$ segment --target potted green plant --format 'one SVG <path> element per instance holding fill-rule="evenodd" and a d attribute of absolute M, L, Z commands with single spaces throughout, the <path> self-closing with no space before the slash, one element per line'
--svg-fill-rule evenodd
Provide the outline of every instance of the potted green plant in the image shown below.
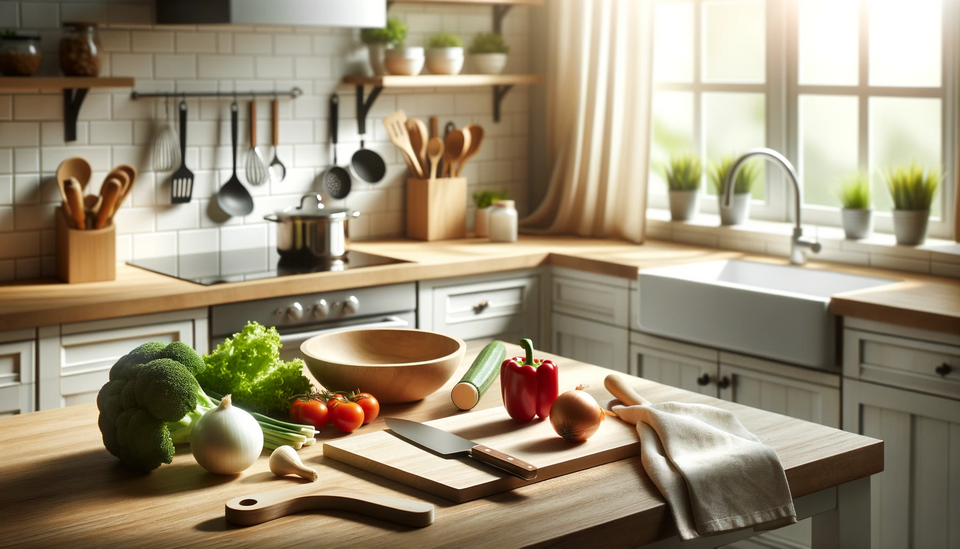
<path fill-rule="evenodd" d="M 493 204 L 501 200 L 508 198 L 508 190 L 504 189 L 498 192 L 486 190 L 473 193 L 473 200 L 476 207 L 474 229 L 477 237 L 487 237 L 489 233 L 488 227 L 489 215 Z"/>
<path fill-rule="evenodd" d="M 686 154 L 672 155 L 666 164 L 661 166 L 660 170 L 668 186 L 671 217 L 673 221 L 684 221 L 694 218 L 699 210 L 699 190 L 703 171 L 701 161 L 696 155 L 687 153 Z"/>
<path fill-rule="evenodd" d="M 842 223 L 847 239 L 861 239 L 869 237 L 873 230 L 872 191 L 869 178 L 866 174 L 859 172 L 849 176 L 843 180 L 839 189 L 838 197 L 842 205 Z"/>
<path fill-rule="evenodd" d="M 478 33 L 474 38 L 469 51 L 474 69 L 479 74 L 501 74 L 505 69 L 508 59 L 509 47 L 504 41 L 502 36 L 497 33 Z"/>
<path fill-rule="evenodd" d="M 729 208 L 723 205 L 725 182 L 735 160 L 740 156 L 729 155 L 717 162 L 712 163 L 709 175 L 710 180 L 718 196 L 718 203 L 722 225 L 735 225 L 743 223 L 748 219 L 752 187 L 759 178 L 760 174 L 760 165 L 754 161 L 749 161 L 743 164 L 737 172 L 734 184 L 733 195 Z"/>
<path fill-rule="evenodd" d="M 430 38 L 426 56 L 427 67 L 432 74 L 445 75 L 455 75 L 461 72 L 464 62 L 464 51 L 460 37 L 456 35 L 441 33 Z"/>
<path fill-rule="evenodd" d="M 361 30 L 361 41 L 367 45 L 370 64 L 375 75 L 383 75 L 387 73 L 383 63 L 386 49 L 401 45 L 406 39 L 408 26 L 397 18 L 389 18 L 384 28 L 370 28 Z"/>
<path fill-rule="evenodd" d="M 925 169 L 914 162 L 909 165 L 897 167 L 891 170 L 884 171 L 883 175 L 894 204 L 893 215 L 895 236 L 898 244 L 911 246 L 920 245 L 925 241 L 931 205 L 943 176 L 939 169 Z"/>

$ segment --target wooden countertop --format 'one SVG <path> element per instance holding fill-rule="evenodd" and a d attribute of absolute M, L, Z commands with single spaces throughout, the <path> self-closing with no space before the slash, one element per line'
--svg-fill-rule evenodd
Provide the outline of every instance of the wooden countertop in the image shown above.
<path fill-rule="evenodd" d="M 495 546 L 595 546 L 600 538 L 604 547 L 633 547 L 677 535 L 665 503 L 643 470 L 637 456 L 459 505 L 322 457 L 322 441 L 343 435 L 332 428 L 325 429 L 318 444 L 298 452 L 305 463 L 320 473 L 316 485 L 293 478 L 280 479 L 269 473 L 266 455 L 237 477 L 220 477 L 205 472 L 184 449 L 170 463 L 146 475 L 127 472 L 102 446 L 95 405 L 90 404 L 0 418 L 4 455 L 0 463 L 0 508 L 5 509 L 0 534 L 5 546 L 154 546 L 201 546 L 264 547 L 296 545 L 349 547 L 358 542 L 370 547 Z M 883 442 L 635 378 L 628 378 L 631 386 L 654 402 L 677 401 L 706 403 L 733 411 L 748 429 L 778 452 L 795 498 L 883 471 Z M 418 530 L 344 512 L 307 512 L 244 529 L 224 522 L 224 503 L 236 497 L 281 489 L 306 494 L 332 485 L 354 491 L 423 500 L 437 506 L 433 525 Z M 383 430 L 385 416 L 401 416 L 422 422 L 456 413 L 448 393 L 479 351 L 479 346 L 470 347 L 459 371 L 438 392 L 415 404 L 384 406 L 378 419 L 357 433 Z M 582 382 L 600 388 L 610 370 L 559 358 L 562 392 Z M 502 405 L 497 387 L 490 388 L 475 411 Z M 520 353 L 518 346 L 509 346 L 508 353 Z"/>
<path fill-rule="evenodd" d="M 193 308 L 240 301 L 404 282 L 482 274 L 551 265 L 636 280 L 639 270 L 668 265 L 728 258 L 741 258 L 787 265 L 788 259 L 655 241 L 638 246 L 620 241 L 569 237 L 523 237 L 514 244 L 491 243 L 483 239 L 468 239 L 427 243 L 407 240 L 353 243 L 354 249 L 411 262 L 340 272 L 320 273 L 207 286 L 190 283 L 125 265 L 118 266 L 116 281 L 69 285 L 56 281 L 40 281 L 0 284 L 0 331 Z M 803 268 L 835 270 L 901 280 L 899 284 L 836 296 L 831 303 L 832 313 L 951 333 L 960 333 L 960 280 L 813 261 Z"/>

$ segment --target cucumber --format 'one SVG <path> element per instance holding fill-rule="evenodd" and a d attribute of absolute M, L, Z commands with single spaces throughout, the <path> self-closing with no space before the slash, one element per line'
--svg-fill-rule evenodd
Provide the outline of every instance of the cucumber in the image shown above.
<path fill-rule="evenodd" d="M 451 398 L 454 404 L 461 410 L 469 410 L 476 406 L 479 400 L 499 375 L 501 363 L 505 360 L 506 354 L 505 346 L 500 341 L 494 341 L 486 346 L 476 358 L 467 372 L 451 391 Z"/>

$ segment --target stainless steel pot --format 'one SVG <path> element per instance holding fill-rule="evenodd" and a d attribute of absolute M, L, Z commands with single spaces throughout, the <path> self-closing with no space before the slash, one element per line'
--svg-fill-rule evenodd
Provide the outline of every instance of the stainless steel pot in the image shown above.
<path fill-rule="evenodd" d="M 265 220 L 278 223 L 277 238 L 277 249 L 280 256 L 285 259 L 308 262 L 341 258 L 345 256 L 349 249 L 349 239 L 348 222 L 350 218 L 357 218 L 361 212 L 344 209 L 328 209 L 324 207 L 319 194 L 309 194 L 302 197 L 300 206 L 287 208 L 281 212 L 264 216 Z"/>

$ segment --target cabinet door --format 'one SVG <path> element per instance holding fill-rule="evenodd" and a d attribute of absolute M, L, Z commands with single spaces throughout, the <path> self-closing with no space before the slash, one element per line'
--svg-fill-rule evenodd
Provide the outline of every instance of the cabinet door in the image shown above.
<path fill-rule="evenodd" d="M 628 356 L 628 332 L 626 328 L 618 328 L 561 314 L 555 313 L 552 316 L 552 352 L 561 356 L 587 363 L 627 373 L 629 365 Z"/>
<path fill-rule="evenodd" d="M 639 334 L 631 334 L 630 357 L 630 373 L 649 380 L 679 388 L 712 396 L 717 397 L 716 381 L 718 353 L 714 350 Z"/>
<path fill-rule="evenodd" d="M 35 387 L 34 383 L 35 353 L 36 344 L 35 340 L 7 343 L 0 343 L 0 416 L 20 414 L 30 412 L 35 409 Z"/>
<path fill-rule="evenodd" d="M 960 547 L 960 461 L 960 401 L 953 400 L 844 378 L 844 428 L 849 431 L 884 440 L 884 472 L 871 477 L 872 517 L 872 547 L 880 549 L 893 548 L 937 548 Z"/>
<path fill-rule="evenodd" d="M 628 281 L 590 273 L 576 273 L 566 269 L 556 268 L 551 279 L 552 311 L 625 328 L 629 326 L 628 314 L 629 308 L 629 292 Z"/>
<path fill-rule="evenodd" d="M 432 330 L 461 338 L 466 341 L 474 341 L 500 339 L 511 342 L 518 342 L 521 337 L 536 337 L 539 312 L 539 277 L 524 277 L 433 288 L 432 294 Z"/>

